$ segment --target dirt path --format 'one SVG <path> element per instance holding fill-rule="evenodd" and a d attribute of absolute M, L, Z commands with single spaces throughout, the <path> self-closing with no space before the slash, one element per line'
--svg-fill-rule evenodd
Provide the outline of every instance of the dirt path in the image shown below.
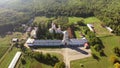
<path fill-rule="evenodd" d="M 83 59 L 84 58 L 92 56 L 91 55 L 91 50 L 89 49 L 85 49 L 82 47 L 75 47 L 67 48 L 68 47 L 60 49 L 57 49 L 53 50 L 55 49 L 48 50 L 44 50 L 34 49 L 33 51 L 41 52 L 46 53 L 52 53 L 50 52 L 58 53 L 63 55 L 65 64 L 66 64 L 66 68 L 70 68 L 70 61 L 76 60 L 79 59 Z"/>

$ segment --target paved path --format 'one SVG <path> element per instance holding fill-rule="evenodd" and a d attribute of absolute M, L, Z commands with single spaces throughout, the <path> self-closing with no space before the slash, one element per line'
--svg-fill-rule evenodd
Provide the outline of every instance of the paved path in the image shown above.
<path fill-rule="evenodd" d="M 70 61 L 77 60 L 78 59 L 82 59 L 88 57 L 92 56 L 91 55 L 91 50 L 89 49 L 85 49 L 82 47 L 70 47 L 68 48 L 67 46 L 66 48 L 58 49 L 54 49 L 56 50 L 52 49 L 51 50 L 49 49 L 50 50 L 45 49 L 47 50 L 42 49 L 44 50 L 40 49 L 34 49 L 33 51 L 41 52 L 46 53 L 52 53 L 50 52 L 58 53 L 63 55 L 65 64 L 66 64 L 66 68 L 70 68 Z"/>

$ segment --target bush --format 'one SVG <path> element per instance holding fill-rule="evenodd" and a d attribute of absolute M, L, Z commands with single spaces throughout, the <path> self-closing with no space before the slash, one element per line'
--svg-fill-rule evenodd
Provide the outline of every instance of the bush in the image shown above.
<path fill-rule="evenodd" d="M 120 48 L 116 47 L 114 48 L 114 52 L 119 58 L 120 56 Z"/>
<path fill-rule="evenodd" d="M 99 52 L 100 56 L 106 56 L 104 52 L 104 50 L 100 50 Z"/>
<path fill-rule="evenodd" d="M 114 64 L 115 68 L 120 68 L 120 63 L 116 63 Z"/>
<path fill-rule="evenodd" d="M 82 21 L 77 21 L 77 24 L 80 26 L 86 26 L 86 24 L 84 24 L 84 20 L 80 20 Z"/>
<path fill-rule="evenodd" d="M 99 60 L 99 57 L 97 56 L 93 53 L 92 52 L 92 57 L 97 60 Z"/>
<path fill-rule="evenodd" d="M 59 62 L 59 59 L 55 56 L 50 55 L 49 53 L 45 54 L 44 55 L 41 51 L 41 53 L 37 52 L 34 52 L 33 55 L 34 58 L 38 61 L 42 63 L 43 63 L 54 66 L 55 64 L 55 63 Z"/>
<path fill-rule="evenodd" d="M 116 56 L 111 56 L 110 59 L 110 61 L 114 64 L 120 61 L 118 59 Z"/>
<path fill-rule="evenodd" d="M 95 44 L 94 47 L 94 49 L 98 52 L 102 49 L 100 44 Z"/>
<path fill-rule="evenodd" d="M 26 62 L 24 58 L 22 56 L 21 61 L 21 62 L 23 65 L 27 63 Z"/>
<path fill-rule="evenodd" d="M 56 63 L 54 67 L 55 68 L 65 68 L 65 63 L 61 61 L 57 63 Z"/>

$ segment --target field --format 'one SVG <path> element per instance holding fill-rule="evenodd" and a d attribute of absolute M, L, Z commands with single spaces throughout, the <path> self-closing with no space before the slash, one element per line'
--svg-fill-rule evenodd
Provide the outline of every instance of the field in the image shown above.
<path fill-rule="evenodd" d="M 75 17 L 69 17 L 69 23 L 75 23 L 75 22 L 83 20 L 85 18 Z"/>
<path fill-rule="evenodd" d="M 15 37 L 20 37 L 21 34 L 19 33 L 15 33 L 12 35 L 7 35 L 4 37 L 0 37 L 0 58 L 3 56 L 6 51 L 10 46 L 11 39 Z"/>
<path fill-rule="evenodd" d="M 38 16 L 37 18 L 36 16 L 33 22 L 38 24 L 42 22 L 48 22 L 46 21 L 50 20 L 54 18 L 48 18 L 44 16 L 40 17 Z"/>
<path fill-rule="evenodd" d="M 102 40 L 104 47 L 105 45 L 104 51 L 106 56 L 102 57 L 99 56 L 99 61 L 94 59 L 91 57 L 83 59 L 77 60 L 71 62 L 71 68 L 79 68 L 77 67 L 82 68 L 80 65 L 83 64 L 84 66 L 84 68 L 113 68 L 113 65 L 110 61 L 110 56 L 114 55 L 113 50 L 114 47 L 116 46 L 120 47 L 119 44 L 120 46 L 120 36 L 116 36 L 112 34 L 104 28 L 102 27 L 101 27 L 100 23 L 101 23 L 97 18 L 91 17 L 92 18 L 88 18 L 84 19 L 85 23 L 92 23 L 94 26 L 96 31 L 96 35 Z"/>
<path fill-rule="evenodd" d="M 114 55 L 113 51 L 113 47 L 115 46 L 119 46 L 120 48 L 119 44 L 120 44 L 119 40 L 120 42 L 120 37 L 116 36 L 109 36 L 107 37 L 102 37 L 101 39 L 105 47 L 104 51 L 106 55 L 106 57 L 100 57 L 100 60 L 98 61 L 92 58 L 92 57 L 79 60 L 72 61 L 71 63 L 71 67 L 74 68 L 79 67 L 80 68 L 80 64 L 83 64 L 84 66 L 84 68 L 113 68 L 113 65 L 110 61 L 110 56 Z"/>
<path fill-rule="evenodd" d="M 22 67 L 29 68 L 53 68 L 53 66 L 47 65 L 39 62 L 32 58 L 26 57 L 25 56 L 26 64 L 24 65 L 20 64 L 19 68 L 24 68 Z M 55 53 L 50 53 L 50 54 L 55 56 L 59 58 L 57 59 L 61 60 L 59 61 L 63 60 L 63 56 L 61 54 Z"/>
<path fill-rule="evenodd" d="M 15 54 L 18 50 L 19 49 L 14 48 L 13 47 L 11 51 L 10 51 L 5 55 L 4 55 L 8 49 L 11 45 L 10 46 L 11 40 L 11 39 L 16 37 L 19 38 L 21 37 L 21 33 L 16 32 L 16 33 L 11 34 L 13 35 L 7 35 L 3 37 L 4 36 L 0 37 L 0 43 L 1 41 L 0 46 L 0 61 L 1 59 L 0 63 L 0 68 L 7 68 L 13 58 Z M 1 57 L 2 57 L 3 58 L 1 58 Z"/>
<path fill-rule="evenodd" d="M 9 65 L 16 53 L 19 49 L 15 48 L 13 48 L 5 57 L 3 60 L 0 64 L 0 68 L 8 68 Z"/>

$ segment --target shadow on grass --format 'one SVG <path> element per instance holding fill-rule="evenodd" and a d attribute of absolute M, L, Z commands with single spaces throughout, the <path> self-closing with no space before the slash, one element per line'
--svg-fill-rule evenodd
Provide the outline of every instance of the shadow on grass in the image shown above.
<path fill-rule="evenodd" d="M 106 57 L 108 56 L 104 53 L 103 49 L 100 53 L 100 56 L 102 57 Z"/>
<path fill-rule="evenodd" d="M 92 53 L 92 57 L 98 61 L 100 61 L 100 59 L 97 55 L 93 54 Z"/>

